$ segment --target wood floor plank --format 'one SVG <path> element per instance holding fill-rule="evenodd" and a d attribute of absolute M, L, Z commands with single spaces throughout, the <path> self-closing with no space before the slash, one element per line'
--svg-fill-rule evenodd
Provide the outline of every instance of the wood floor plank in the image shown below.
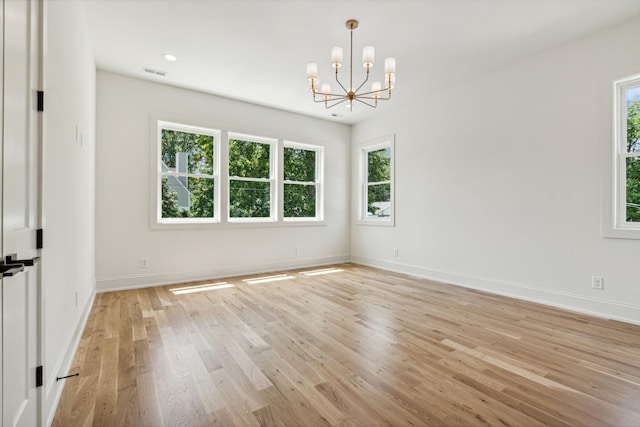
<path fill-rule="evenodd" d="M 143 372 L 137 376 L 137 382 L 139 406 L 139 418 L 135 421 L 139 422 L 139 425 L 158 426 L 160 427 L 165 425 L 162 419 L 162 412 L 160 408 L 160 404 L 157 393 L 157 384 L 156 384 L 153 372 Z"/>
<path fill-rule="evenodd" d="M 352 264 L 338 265 L 100 294 L 96 297 L 71 368 L 81 375 L 67 380 L 53 423 L 54 427 L 81 426 L 315 426 L 559 426 L 636 427 L 640 422 L 640 326 L 609 320 Z M 207 290 L 206 284 L 223 282 L 232 286 Z M 190 293 L 174 292 L 188 288 Z"/>

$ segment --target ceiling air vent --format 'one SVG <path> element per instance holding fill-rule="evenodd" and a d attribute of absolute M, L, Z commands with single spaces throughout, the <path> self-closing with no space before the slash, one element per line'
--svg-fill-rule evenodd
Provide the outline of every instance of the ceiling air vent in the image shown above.
<path fill-rule="evenodd" d="M 143 71 L 146 73 L 151 74 L 156 76 L 165 77 L 167 73 L 168 72 L 157 70 L 155 70 L 147 67 L 143 67 Z"/>

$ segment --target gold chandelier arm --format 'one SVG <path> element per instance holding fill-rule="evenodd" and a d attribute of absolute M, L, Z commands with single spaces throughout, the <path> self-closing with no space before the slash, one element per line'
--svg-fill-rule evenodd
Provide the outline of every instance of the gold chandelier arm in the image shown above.
<path fill-rule="evenodd" d="M 391 99 L 391 91 L 390 89 L 385 92 L 387 92 L 387 96 L 386 97 L 378 96 L 369 96 L 375 93 L 382 93 L 382 91 L 372 91 L 360 94 L 357 95 L 357 98 L 370 99 L 388 100 Z"/>
<path fill-rule="evenodd" d="M 325 108 L 328 109 L 340 104 L 346 101 L 348 99 L 346 98 L 342 98 L 342 99 L 330 105 L 328 105 L 328 101 L 329 100 L 325 101 Z"/>
<path fill-rule="evenodd" d="M 316 99 L 315 95 L 314 98 L 314 102 L 319 103 L 323 103 L 327 101 L 345 100 L 347 99 L 345 96 L 341 95 L 327 95 L 327 99 L 324 99 L 324 96 L 325 95 L 319 94 L 323 96 L 323 98 L 321 99 Z"/>
<path fill-rule="evenodd" d="M 364 81 L 360 84 L 357 89 L 354 90 L 355 93 L 357 94 L 357 93 L 365 84 L 369 79 L 370 74 L 370 70 L 368 66 L 366 69 L 366 77 Z"/>
<path fill-rule="evenodd" d="M 364 104 L 373 108 L 376 108 L 377 106 L 377 98 L 374 98 L 376 102 L 374 103 L 376 104 L 371 104 L 365 101 L 364 101 L 358 97 L 354 99 L 359 102 Z M 366 98 L 364 99 L 368 99 L 370 98 Z"/>
<path fill-rule="evenodd" d="M 338 75 L 338 68 L 336 68 L 335 77 L 336 81 L 345 93 L 345 94 L 349 92 L 348 91 L 340 81 L 339 82 Z"/>

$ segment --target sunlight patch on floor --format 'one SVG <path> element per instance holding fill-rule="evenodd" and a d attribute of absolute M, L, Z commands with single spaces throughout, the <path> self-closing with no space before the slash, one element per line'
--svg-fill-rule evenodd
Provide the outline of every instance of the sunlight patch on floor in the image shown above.
<path fill-rule="evenodd" d="M 243 281 L 249 284 L 255 284 L 266 283 L 285 280 L 294 279 L 295 277 L 290 275 L 284 274 L 279 274 L 281 275 L 268 276 L 248 279 L 244 279 Z"/>
<path fill-rule="evenodd" d="M 220 282 L 218 283 L 211 283 L 202 285 L 192 286 L 183 287 L 170 289 L 171 292 L 176 295 L 189 294 L 189 293 L 202 292 L 221 289 L 234 287 L 235 286 L 226 282 Z"/>
<path fill-rule="evenodd" d="M 313 276 L 329 274 L 341 272 L 345 271 L 343 269 L 335 268 L 325 268 L 323 269 L 314 270 L 302 272 L 300 274 L 307 276 Z"/>

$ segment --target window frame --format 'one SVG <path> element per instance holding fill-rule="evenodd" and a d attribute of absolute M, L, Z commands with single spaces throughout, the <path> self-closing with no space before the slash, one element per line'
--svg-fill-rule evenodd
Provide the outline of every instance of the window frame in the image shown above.
<path fill-rule="evenodd" d="M 625 102 L 626 96 L 625 92 L 628 88 L 640 83 L 640 75 L 636 70 L 628 70 L 628 77 L 620 78 L 612 77 L 607 86 L 608 97 L 611 101 L 609 105 L 609 114 L 602 117 L 607 117 L 607 123 L 603 123 L 603 129 L 607 130 L 603 137 L 603 145 L 601 171 L 601 201 L 601 225 L 600 232 L 602 237 L 617 239 L 640 239 L 640 223 L 627 223 L 626 218 L 626 132 L 627 112 Z M 624 167 L 620 167 L 624 161 Z"/>
<path fill-rule="evenodd" d="M 159 226 L 182 224 L 180 225 L 199 224 L 216 224 L 220 223 L 220 149 L 222 142 L 221 131 L 207 127 L 177 123 L 175 121 L 163 120 L 158 119 L 153 121 L 155 124 L 155 133 L 154 144 L 155 150 L 152 150 L 152 159 L 154 159 L 152 171 L 155 178 L 151 181 L 154 188 L 155 200 L 151 205 L 153 206 L 153 217 L 155 217 L 155 224 Z M 213 152 L 214 159 L 212 175 L 189 173 L 173 173 L 162 171 L 162 130 L 170 130 L 180 132 L 208 135 L 214 137 Z M 213 202 L 214 206 L 213 217 L 201 218 L 162 218 L 162 181 L 165 176 L 187 177 L 213 179 Z"/>
<path fill-rule="evenodd" d="M 267 136 L 254 136 L 261 134 L 269 134 L 260 130 L 241 128 L 213 123 L 203 118 L 191 118 L 178 115 L 161 113 L 149 113 L 148 151 L 149 155 L 148 174 L 148 187 L 149 195 L 148 214 L 149 228 L 153 230 L 220 229 L 326 226 L 324 219 L 324 146 L 286 141 L 289 144 L 294 144 L 302 148 L 315 150 L 317 167 L 316 176 L 318 180 L 316 208 L 317 218 L 283 218 L 283 169 L 284 139 Z M 160 178 L 161 164 L 161 139 L 162 135 L 161 124 L 168 124 L 174 130 L 208 134 L 215 131 L 214 141 L 214 218 L 162 218 L 162 182 Z M 271 144 L 270 157 L 270 217 L 244 218 L 229 218 L 229 139 L 230 135 L 244 139 L 249 138 L 258 142 L 267 142 Z"/>
<path fill-rule="evenodd" d="M 281 213 L 283 222 L 316 222 L 324 220 L 324 184 L 324 147 L 285 140 L 282 144 L 282 150 L 280 150 L 282 154 L 282 169 L 281 189 L 282 201 L 279 205 L 280 206 L 279 213 Z M 316 190 L 315 193 L 315 217 L 288 217 L 284 216 L 284 187 L 286 184 L 301 185 L 314 185 Z M 286 180 L 284 177 L 284 152 L 286 148 L 298 149 L 315 152 L 315 181 L 300 181 Z"/>
<path fill-rule="evenodd" d="M 614 173 L 614 204 L 613 208 L 614 230 L 637 232 L 638 236 L 632 235 L 628 237 L 640 238 L 640 222 L 629 222 L 626 220 L 627 196 L 626 192 L 627 186 L 627 168 L 626 163 L 628 158 L 640 158 L 640 152 L 627 152 L 627 122 L 628 114 L 626 102 L 627 94 L 628 90 L 635 87 L 640 87 L 640 73 L 614 82 L 614 163 L 613 167 Z"/>
<path fill-rule="evenodd" d="M 387 226 L 394 227 L 395 225 L 395 135 L 390 135 L 382 137 L 356 145 L 358 164 L 358 204 L 356 224 L 365 225 Z M 388 217 L 372 217 L 367 215 L 368 195 L 368 190 L 370 185 L 377 185 L 390 183 L 390 213 Z M 369 183 L 368 178 L 368 153 L 387 148 L 390 149 L 390 180 L 381 182 Z"/>
<path fill-rule="evenodd" d="M 270 138 L 229 131 L 225 143 L 227 151 L 226 168 L 227 174 L 226 185 L 227 201 L 226 220 L 230 223 L 247 223 L 258 222 L 263 223 L 276 222 L 278 217 L 278 205 L 276 202 L 277 193 L 276 184 L 276 161 L 277 139 Z M 232 176 L 229 173 L 229 163 L 231 160 L 229 153 L 230 139 L 269 145 L 269 178 L 255 178 Z M 231 181 L 258 182 L 269 182 L 269 217 L 231 217 L 231 196 L 230 191 L 231 185 Z"/>

